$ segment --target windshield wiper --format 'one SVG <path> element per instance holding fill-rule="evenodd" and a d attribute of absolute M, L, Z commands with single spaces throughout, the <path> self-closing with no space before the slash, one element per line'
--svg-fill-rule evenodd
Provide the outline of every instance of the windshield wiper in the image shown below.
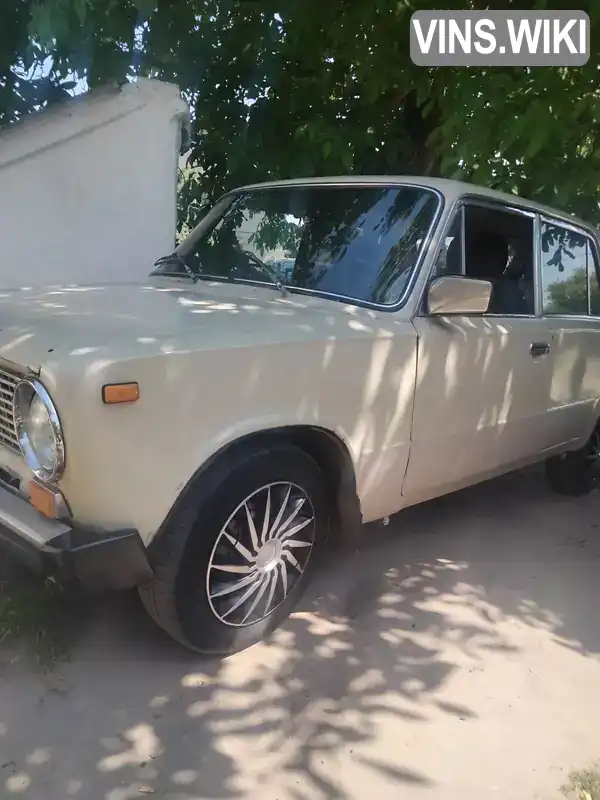
<path fill-rule="evenodd" d="M 158 259 L 153 266 L 156 267 L 171 263 L 177 263 L 183 267 L 187 275 L 191 278 L 194 283 L 198 281 L 198 276 L 189 266 L 178 252 L 174 250 L 174 252 Z"/>
<path fill-rule="evenodd" d="M 258 258 L 253 252 L 242 248 L 242 252 L 265 273 L 266 273 L 284 298 L 288 297 L 289 293 L 287 289 L 281 280 L 277 271 Z"/>

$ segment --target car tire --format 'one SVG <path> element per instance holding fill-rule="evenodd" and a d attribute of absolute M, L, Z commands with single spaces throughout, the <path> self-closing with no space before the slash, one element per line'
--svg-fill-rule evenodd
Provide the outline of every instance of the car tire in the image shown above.
<path fill-rule="evenodd" d="M 213 468 L 217 471 L 186 497 L 149 551 L 155 576 L 152 582 L 140 588 L 140 595 L 148 612 L 167 633 L 188 648 L 209 655 L 227 655 L 250 647 L 276 629 L 295 607 L 309 583 L 328 533 L 329 513 L 323 476 L 316 462 L 302 450 L 283 442 L 273 442 L 259 449 L 238 453 L 230 463 Z M 270 602 L 271 612 L 261 617 Z"/>
<path fill-rule="evenodd" d="M 598 468 L 600 464 L 600 427 L 597 427 L 585 446 L 578 450 L 562 454 L 548 459 L 545 467 L 547 480 L 552 489 L 558 493 L 573 497 L 584 496 L 598 486 Z"/>

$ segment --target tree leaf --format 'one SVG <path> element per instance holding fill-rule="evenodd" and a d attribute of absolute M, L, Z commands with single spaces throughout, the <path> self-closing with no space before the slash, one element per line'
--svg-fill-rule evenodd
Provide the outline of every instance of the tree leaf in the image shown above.
<path fill-rule="evenodd" d="M 347 172 L 351 172 L 353 168 L 354 162 L 353 155 L 348 149 L 341 154 L 341 162 L 344 168 Z"/>
<path fill-rule="evenodd" d="M 140 13 L 140 16 L 145 19 L 149 18 L 154 11 L 156 10 L 157 6 L 158 0 L 132 0 Z M 250 47 L 250 42 L 245 46 Z"/>
<path fill-rule="evenodd" d="M 40 42 L 44 47 L 51 48 L 55 40 L 63 38 L 68 30 L 68 21 L 66 16 L 64 7 L 59 4 L 45 3 L 34 3 L 31 8 L 30 15 L 29 34 L 31 38 Z"/>
<path fill-rule="evenodd" d="M 526 150 L 525 157 L 528 158 L 533 158 L 542 148 L 546 142 L 548 137 L 548 126 L 540 124 L 537 130 L 534 134 Z"/>
<path fill-rule="evenodd" d="M 84 25 L 87 16 L 88 8 L 88 4 L 87 0 L 71 0 L 73 9 L 78 19 L 80 25 Z"/>
<path fill-rule="evenodd" d="M 597 74 L 600 38 L 592 36 L 589 63 L 576 69 L 534 68 L 423 69 L 410 61 L 408 14 L 432 4 L 413 0 L 391 0 L 272 3 L 268 0 L 23 0 L 4 4 L 0 40 L 0 125 L 61 96 L 64 79 L 76 72 L 94 86 L 135 74 L 174 81 L 191 104 L 195 125 L 191 143 L 191 163 L 201 169 L 202 180 L 186 185 L 180 220 L 189 222 L 184 206 L 208 202 L 236 182 L 315 173 L 323 168 L 366 173 L 397 171 L 467 177 L 559 206 L 599 222 L 600 153 L 594 121 L 600 119 Z M 38 83 L 26 74 L 43 62 L 47 80 Z M 561 0 L 541 0 L 535 7 L 550 11 L 562 8 Z M 488 0 L 469 0 L 469 9 L 487 11 Z M 588 4 L 594 30 L 600 20 L 600 9 Z"/>

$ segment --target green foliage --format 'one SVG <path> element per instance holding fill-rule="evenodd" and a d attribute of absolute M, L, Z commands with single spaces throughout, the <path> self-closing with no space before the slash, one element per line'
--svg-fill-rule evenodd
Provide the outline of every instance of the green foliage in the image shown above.
<path fill-rule="evenodd" d="M 567 278 L 564 273 L 571 269 L 578 250 L 580 257 L 587 252 L 584 258 L 593 259 L 586 237 L 563 227 L 551 225 L 542 225 L 542 248 L 543 258 L 542 269 L 547 281 L 549 269 L 555 269 L 558 274 L 557 279 L 548 285 L 546 305 L 549 312 L 557 314 L 572 314 L 585 313 L 588 307 L 588 267 L 575 268 Z M 600 315 L 600 286 L 597 275 L 589 280 L 590 304 L 591 314 Z M 588 265 L 593 267 L 593 260 Z"/>
<path fill-rule="evenodd" d="M 587 274 L 585 268 L 579 268 L 566 280 L 553 282 L 548 288 L 549 300 L 548 310 L 552 313 L 558 314 L 581 313 L 581 310 L 587 308 L 588 287 Z M 597 281 L 593 280 L 590 283 L 590 302 L 593 315 L 600 313 L 600 289 Z"/>
<path fill-rule="evenodd" d="M 272 215 L 268 217 L 264 217 L 259 223 L 255 232 L 249 237 L 249 241 L 256 249 L 261 256 L 269 250 L 283 249 L 289 258 L 295 258 L 301 241 L 302 228 L 296 224 L 287 220 L 281 215 Z"/>
<path fill-rule="evenodd" d="M 587 307 L 587 271 L 582 268 L 577 270 L 566 280 L 562 281 L 558 281 L 549 285 L 548 290 L 549 299 L 548 310 L 552 313 L 558 314 L 579 313 L 581 309 Z"/>
<path fill-rule="evenodd" d="M 0 123 L 13 119 L 27 107 L 48 101 L 49 87 L 58 88 L 72 70 L 87 77 L 91 86 L 110 80 L 146 75 L 177 82 L 193 110 L 195 129 L 189 163 L 193 167 L 182 182 L 181 226 L 189 228 L 212 200 L 230 186 L 272 178 L 339 173 L 443 174 L 520 193 L 595 219 L 598 212 L 600 157 L 596 144 L 600 97 L 597 84 L 600 8 L 590 2 L 580 5 L 592 19 L 591 41 L 596 50 L 585 67 L 574 69 L 427 69 L 414 66 L 409 57 L 409 19 L 413 10 L 437 8 L 464 8 L 464 3 L 427 0 L 285 0 L 20 0 L 12 11 L 3 13 L 3 30 L 0 34 Z M 14 65 L 38 63 L 51 54 L 54 67 L 44 86 L 15 86 Z M 505 8 L 507 3 L 472 0 L 470 8 Z M 531 9 L 531 2 L 512 0 L 511 8 Z M 547 0 L 542 7 L 563 8 L 561 0 Z"/>
<path fill-rule="evenodd" d="M 2 24 L 0 28 L 0 126 L 14 121 L 37 106 L 56 99 L 61 95 L 60 81 L 47 78 L 35 73 L 35 65 L 43 60 L 46 54 L 40 46 L 29 39 L 29 27 L 32 5 L 28 0 L 20 0 L 11 5 L 6 3 L 2 10 Z"/>
<path fill-rule="evenodd" d="M 10 580 L 4 575 L 7 565 L 5 561 L 0 579 L 0 646 L 4 647 L 13 645 L 21 641 L 27 642 L 39 665 L 50 670 L 57 662 L 65 659 L 67 655 L 66 642 L 59 632 L 61 625 L 68 621 L 68 596 L 64 587 L 49 578 L 43 582 L 37 580 L 29 580 L 29 576 L 20 576 L 19 580 Z"/>
<path fill-rule="evenodd" d="M 177 206 L 178 214 L 178 233 L 177 238 L 178 242 L 182 241 L 191 231 L 195 223 L 207 209 L 207 200 L 202 191 L 202 173 L 200 168 L 189 166 L 179 169 L 178 178 Z"/>

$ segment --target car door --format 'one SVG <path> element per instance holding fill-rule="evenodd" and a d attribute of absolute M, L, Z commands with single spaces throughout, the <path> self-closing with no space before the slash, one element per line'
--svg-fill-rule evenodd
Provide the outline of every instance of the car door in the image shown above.
<path fill-rule="evenodd" d="M 461 204 L 442 237 L 444 244 L 450 243 L 445 257 L 437 259 L 433 275 L 454 272 L 472 277 L 489 277 L 488 267 L 496 257 L 496 249 L 479 247 L 479 262 L 473 261 L 467 242 L 475 236 L 475 227 L 480 226 L 479 239 L 485 242 L 486 228 L 496 227 L 509 237 L 514 228 L 513 239 L 523 243 L 521 257 L 525 261 L 524 280 L 529 296 L 525 307 L 501 302 L 487 314 L 441 317 L 430 317 L 422 309 L 413 321 L 418 335 L 418 365 L 409 462 L 403 492 L 407 502 L 419 502 L 518 467 L 533 460 L 548 445 L 548 426 L 545 418 L 552 375 L 552 328 L 541 316 L 537 299 L 534 239 L 535 214 L 522 209 L 499 206 L 478 198 Z M 500 278 L 495 285 L 503 286 Z"/>
<path fill-rule="evenodd" d="M 551 426 L 551 436 L 555 446 L 574 446 L 587 440 L 599 416 L 598 403 L 600 396 L 600 294 L 598 249 L 596 239 L 590 232 L 562 220 L 543 216 L 540 222 L 540 259 L 542 313 L 553 334 L 553 365 L 548 419 Z"/>

